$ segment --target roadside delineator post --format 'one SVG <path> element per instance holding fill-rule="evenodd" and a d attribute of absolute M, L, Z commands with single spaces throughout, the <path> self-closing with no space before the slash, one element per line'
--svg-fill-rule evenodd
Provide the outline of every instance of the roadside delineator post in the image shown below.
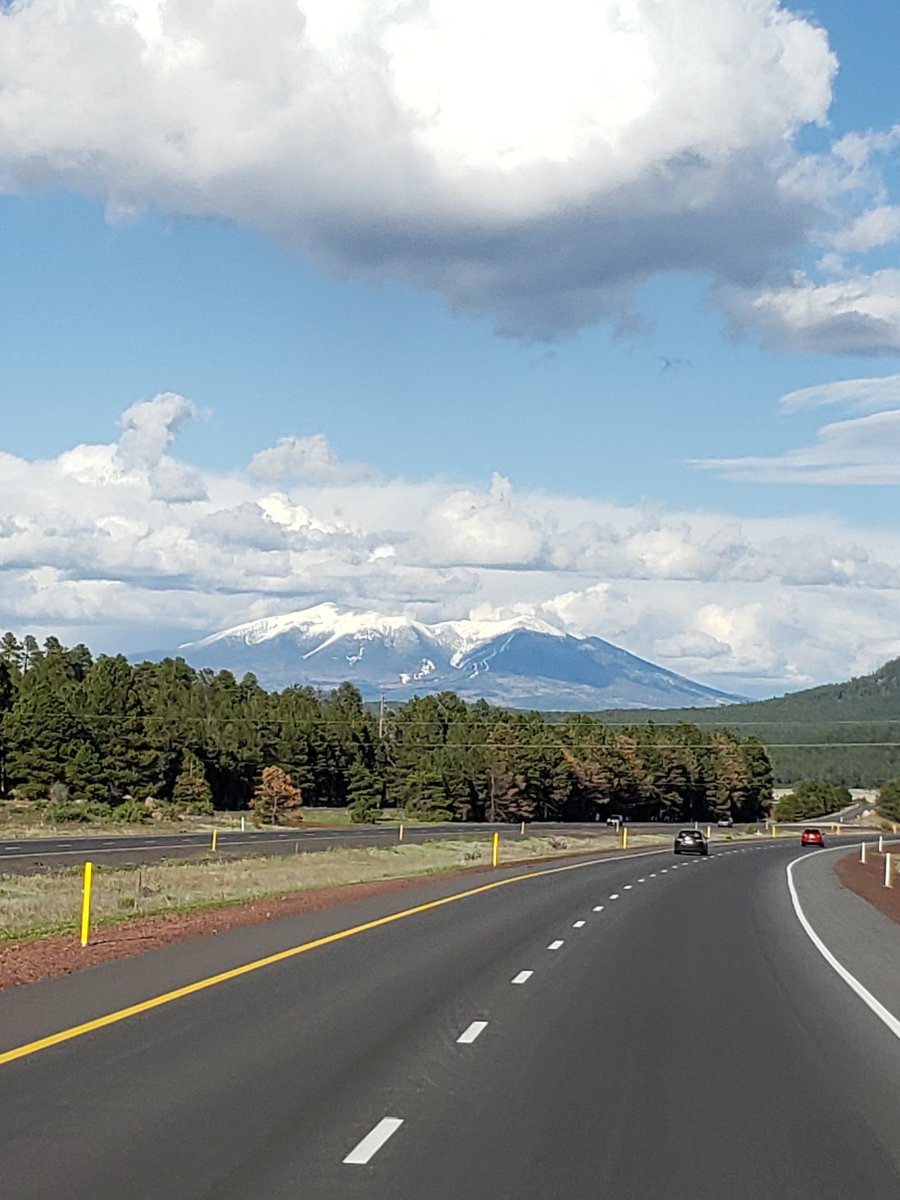
<path fill-rule="evenodd" d="M 82 948 L 88 944 L 90 933 L 91 897 L 92 889 L 93 864 L 87 860 L 84 864 L 80 941 Z"/>
<path fill-rule="evenodd" d="M 622 850 L 627 849 L 628 843 L 628 828 L 623 826 L 622 831 Z"/>
<path fill-rule="evenodd" d="M 712 829 L 708 824 L 706 834 L 707 840 L 711 839 Z"/>
<path fill-rule="evenodd" d="M 885 855 L 885 863 L 884 886 L 887 888 L 893 888 L 892 867 L 892 856 L 890 852 Z"/>
<path fill-rule="evenodd" d="M 404 836 L 404 825 L 401 823 L 399 827 L 398 836 L 398 840 L 403 842 Z"/>
<path fill-rule="evenodd" d="M 521 823 L 521 827 L 520 832 L 524 837 L 525 831 L 525 826 L 526 824 L 524 820 Z"/>
<path fill-rule="evenodd" d="M 878 842 L 878 852 L 883 853 L 884 846 L 883 845 L 883 835 L 879 835 Z"/>
<path fill-rule="evenodd" d="M 241 832 L 246 832 L 246 817 L 242 815 L 241 818 Z"/>
<path fill-rule="evenodd" d="M 213 829 L 211 837 L 211 849 L 214 853 L 217 848 L 217 830 Z"/>
<path fill-rule="evenodd" d="M 494 831 L 492 838 L 492 866 L 496 868 L 498 866 L 499 858 L 499 833 Z"/>
<path fill-rule="evenodd" d="M 862 863 L 866 863 L 866 844 L 864 840 L 861 844 L 860 860 Z"/>
<path fill-rule="evenodd" d="M 771 827 L 771 834 L 773 838 L 777 836 L 777 829 L 775 824 L 773 823 Z"/>

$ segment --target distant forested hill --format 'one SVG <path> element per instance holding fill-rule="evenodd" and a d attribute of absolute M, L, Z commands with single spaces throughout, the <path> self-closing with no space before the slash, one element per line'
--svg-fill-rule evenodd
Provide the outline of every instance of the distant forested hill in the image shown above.
<path fill-rule="evenodd" d="M 598 714 L 606 725 L 634 725 L 640 721 L 665 726 L 683 720 L 700 727 L 724 727 L 742 736 L 755 735 L 766 745 L 774 768 L 776 785 L 788 785 L 802 778 L 820 778 L 850 787 L 877 787 L 891 779 L 900 778 L 900 658 L 889 661 L 872 674 L 763 701 L 751 702 L 715 709 L 621 711 Z"/>

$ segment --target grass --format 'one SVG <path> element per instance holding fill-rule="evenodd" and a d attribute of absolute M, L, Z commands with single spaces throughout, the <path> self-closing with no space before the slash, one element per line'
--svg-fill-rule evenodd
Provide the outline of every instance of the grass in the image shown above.
<path fill-rule="evenodd" d="M 125 868 L 95 866 L 92 911 L 94 924 L 106 924 L 140 916 L 213 907 L 312 889 L 347 886 L 354 883 L 431 874 L 491 864 L 490 836 L 480 838 L 397 844 L 391 847 L 345 848 L 268 858 L 216 859 L 157 863 Z M 19 939 L 77 929 L 80 913 L 82 882 L 78 868 L 31 876 L 0 876 L 0 939 Z M 616 842 L 610 832 L 597 835 L 501 838 L 500 851 L 502 863 L 544 856 L 555 857 L 615 848 Z M 669 842 L 668 835 L 637 835 L 629 841 L 635 848 Z"/>
<path fill-rule="evenodd" d="M 248 830 L 254 828 L 251 812 L 218 811 L 211 816 L 186 816 L 178 820 L 157 820 L 140 823 L 126 823 L 108 819 L 82 822 L 56 822 L 43 820 L 33 805 L 0 800 L 0 838 L 64 836 L 70 838 L 100 836 L 132 836 L 150 833 L 208 832 L 215 828 L 221 830 L 240 829 L 243 817 Z M 345 827 L 353 825 L 347 807 L 303 807 L 302 828 Z M 410 827 L 427 827 L 429 822 L 406 816 L 398 809 L 383 809 L 378 824 L 384 826 L 404 824 Z"/>
<path fill-rule="evenodd" d="M 188 816 L 176 821 L 159 820 L 140 823 L 128 823 L 109 820 L 82 822 L 61 822 L 42 821 L 32 806 L 0 801 L 0 837 L 7 839 L 18 838 L 37 838 L 60 835 L 69 838 L 105 836 L 136 836 L 142 834 L 207 832 L 213 829 L 228 830 L 240 829 L 242 816 L 248 829 L 254 828 L 250 812 L 218 812 L 211 816 Z M 335 826 L 347 826 L 351 824 L 347 808 L 311 808 L 304 808 L 304 819 L 300 828 Z M 386 813 L 384 823 L 393 823 L 400 819 Z"/>

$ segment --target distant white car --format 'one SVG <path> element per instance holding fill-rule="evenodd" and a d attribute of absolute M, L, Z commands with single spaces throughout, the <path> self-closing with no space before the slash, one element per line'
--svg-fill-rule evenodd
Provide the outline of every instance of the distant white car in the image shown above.
<path fill-rule="evenodd" d="M 717 822 L 717 826 L 722 827 L 729 827 L 733 826 L 733 819 L 730 817 L 721 817 Z"/>
<path fill-rule="evenodd" d="M 610 826 L 622 825 L 626 822 L 623 816 L 619 814 L 614 814 L 607 817 L 606 824 Z"/>

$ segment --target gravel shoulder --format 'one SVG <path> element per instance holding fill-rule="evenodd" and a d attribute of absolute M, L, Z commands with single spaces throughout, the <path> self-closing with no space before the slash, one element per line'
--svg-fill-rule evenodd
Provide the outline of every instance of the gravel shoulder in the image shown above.
<path fill-rule="evenodd" d="M 882 860 L 861 866 L 858 846 L 840 851 L 800 855 L 792 874 L 802 908 L 812 927 L 840 964 L 892 1013 L 900 1015 L 900 977 L 895 969 L 900 958 L 900 912 L 896 905 L 896 889 L 882 889 L 887 895 L 881 896 L 875 886 L 879 871 L 883 872 Z"/>
<path fill-rule="evenodd" d="M 884 869 L 882 856 L 872 853 L 866 863 L 861 863 L 858 851 L 839 858 L 833 870 L 842 885 L 865 900 L 883 915 L 900 924 L 900 884 L 888 889 L 883 886 Z"/>

